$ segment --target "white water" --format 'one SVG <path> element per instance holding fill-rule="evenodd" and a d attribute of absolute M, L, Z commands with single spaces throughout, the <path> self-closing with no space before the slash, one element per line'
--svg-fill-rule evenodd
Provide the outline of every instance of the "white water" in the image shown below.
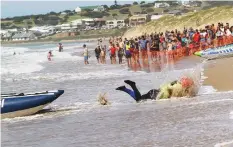
<path fill-rule="evenodd" d="M 155 143 L 159 146 L 169 146 L 173 145 L 182 146 L 192 146 L 201 138 L 205 138 L 203 146 L 212 144 L 213 146 L 222 140 L 231 140 L 229 132 L 220 129 L 225 126 L 227 130 L 232 129 L 231 119 L 232 103 L 232 96 L 231 92 L 224 92 L 220 93 L 215 91 L 212 86 L 201 86 L 197 97 L 191 98 L 151 101 L 136 104 L 135 101 L 126 94 L 115 90 L 118 86 L 125 85 L 124 80 L 129 79 L 137 82 L 137 86 L 142 94 L 153 88 L 158 88 L 161 84 L 175 80 L 185 75 L 192 75 L 197 81 L 201 85 L 205 77 L 203 75 L 203 64 L 189 67 L 186 69 L 177 69 L 169 70 L 166 68 L 161 72 L 151 73 L 147 73 L 143 71 L 134 72 L 127 69 L 126 65 L 109 65 L 109 57 L 106 65 L 97 64 L 93 54 L 90 60 L 90 65 L 84 66 L 81 54 L 82 50 L 81 45 L 66 44 L 62 53 L 56 52 L 57 48 L 53 46 L 42 45 L 35 47 L 28 46 L 22 47 L 4 47 L 2 51 L 2 74 L 2 92 L 29 92 L 42 91 L 56 89 L 64 89 L 65 93 L 55 101 L 48 106 L 46 112 L 30 116 L 2 120 L 2 142 L 4 147 L 23 146 L 37 146 L 41 147 L 46 146 L 73 146 L 78 145 L 87 147 L 94 146 L 147 146 Z M 107 92 L 107 97 L 112 105 L 104 107 L 97 104 L 97 94 Z M 51 62 L 47 61 L 47 52 L 52 49 L 54 56 Z M 13 56 L 13 50 L 16 50 L 21 53 Z M 221 132 L 223 137 L 216 138 Z M 88 49 L 93 53 L 93 47 Z M 209 129 L 210 126 L 217 130 Z"/>
<path fill-rule="evenodd" d="M 42 70 L 44 68 L 41 64 L 48 61 L 47 56 L 49 50 L 52 50 L 53 56 L 54 54 L 53 60 L 72 60 L 70 61 L 76 60 L 80 60 L 83 58 L 75 56 L 70 56 L 72 55 L 68 52 L 72 52 L 76 50 L 77 46 L 66 47 L 66 52 L 62 52 L 62 53 L 57 51 L 57 48 L 53 47 L 49 48 L 43 48 L 43 44 L 40 48 L 35 49 L 31 49 L 28 47 L 1 47 L 1 55 L 2 61 L 1 70 L 1 74 L 15 74 L 30 73 Z M 12 54 L 16 53 L 16 55 Z"/>

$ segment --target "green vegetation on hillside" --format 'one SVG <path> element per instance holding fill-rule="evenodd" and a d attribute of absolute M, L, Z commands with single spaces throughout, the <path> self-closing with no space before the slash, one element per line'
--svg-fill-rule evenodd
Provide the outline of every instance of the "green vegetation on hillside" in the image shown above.
<path fill-rule="evenodd" d="M 233 25 L 233 7 L 231 6 L 222 6 L 220 7 L 216 7 L 196 12 L 190 12 L 183 16 L 174 16 L 168 15 L 164 16 L 157 20 L 149 22 L 144 25 L 133 28 L 127 31 L 124 36 L 127 37 L 131 37 L 141 35 L 147 33 L 149 34 L 153 32 L 163 32 L 167 30 L 172 30 L 177 29 L 181 31 L 182 31 L 184 27 L 189 28 L 189 27 L 198 28 L 204 28 L 206 25 L 211 24 L 215 24 L 219 22 L 223 22 L 224 23 L 228 22 Z"/>
<path fill-rule="evenodd" d="M 160 14 L 164 12 L 170 13 L 169 12 L 169 11 L 176 10 L 180 10 L 184 12 L 188 12 L 190 11 L 204 9 L 209 8 L 213 6 L 228 5 L 232 5 L 233 3 L 233 2 L 221 1 L 215 2 L 205 1 L 199 2 L 201 1 L 194 1 L 194 3 L 198 3 L 199 6 L 202 2 L 202 7 L 197 7 L 185 8 L 181 5 L 178 5 L 177 2 L 171 1 L 165 1 L 171 5 L 171 7 L 167 8 L 154 8 L 154 3 L 146 3 L 143 1 L 139 2 L 134 2 L 131 6 L 131 4 L 118 5 L 116 2 L 116 4 L 111 6 L 103 5 L 106 10 L 103 12 L 93 12 L 92 9 L 98 7 L 96 6 L 80 7 L 83 8 L 81 13 L 77 13 L 73 10 L 68 10 L 62 11 L 66 13 L 67 14 L 62 14 L 62 12 L 50 12 L 46 14 L 32 15 L 9 18 L 1 19 L 1 28 L 4 29 L 19 27 L 28 27 L 46 25 L 53 25 L 65 23 L 69 23 L 74 20 L 78 19 L 87 18 L 101 18 L 111 16 L 119 16 L 117 17 L 125 16 L 127 13 L 129 17 L 130 16 L 134 14 L 141 13 L 146 13 L 151 15 L 156 14 Z M 154 2 L 158 2 L 160 1 L 156 1 Z M 26 22 L 24 21 L 27 20 Z"/>

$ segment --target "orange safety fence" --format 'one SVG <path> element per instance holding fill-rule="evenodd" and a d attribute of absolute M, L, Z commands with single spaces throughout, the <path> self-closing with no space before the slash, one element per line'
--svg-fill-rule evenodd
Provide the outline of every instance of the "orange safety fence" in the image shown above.
<path fill-rule="evenodd" d="M 167 62 L 170 63 L 174 63 L 174 61 L 177 61 L 183 58 L 183 57 L 192 55 L 197 51 L 205 50 L 209 48 L 213 48 L 229 44 L 233 43 L 233 36 L 225 36 L 221 38 L 217 38 L 209 42 L 205 41 L 206 42 L 192 43 L 188 45 L 190 46 L 181 47 L 174 50 L 167 50 L 157 51 L 151 50 L 153 51 L 142 50 L 139 52 L 134 49 L 133 48 L 131 52 L 132 56 L 131 63 L 132 63 L 131 68 L 136 71 L 142 68 L 150 68 L 150 71 L 153 67 L 159 69 L 161 66 L 158 64 Z"/>

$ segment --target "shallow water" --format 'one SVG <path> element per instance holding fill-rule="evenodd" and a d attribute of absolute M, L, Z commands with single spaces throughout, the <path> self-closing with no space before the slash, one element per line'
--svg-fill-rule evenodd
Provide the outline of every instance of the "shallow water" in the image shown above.
<path fill-rule="evenodd" d="M 163 70 L 162 72 L 150 73 L 142 71 L 134 72 L 126 68 L 126 65 L 110 65 L 108 60 L 108 65 L 101 65 L 97 64 L 92 51 L 92 55 L 90 59 L 90 65 L 84 66 L 82 57 L 80 56 L 82 51 L 80 47 L 83 44 L 67 43 L 62 54 L 54 50 L 54 57 L 52 62 L 48 62 L 46 58 L 47 51 L 51 49 L 55 50 L 57 45 L 28 45 L 21 47 L 21 53 L 14 56 L 10 53 L 17 48 L 11 46 L 2 56 L 2 68 L 1 77 L 2 87 L 1 91 L 5 93 L 10 92 L 32 92 L 59 89 L 64 89 L 65 93 L 59 98 L 47 107 L 45 111 L 31 116 L 2 120 L 2 144 L 4 147 L 25 146 L 29 147 L 34 146 L 42 147 L 53 146 L 61 147 L 68 146 L 90 147 L 103 146 L 115 147 L 124 146 L 149 146 L 153 147 L 182 146 L 214 146 L 215 144 L 232 140 L 233 132 L 233 121 L 230 116 L 233 110 L 233 93 L 229 92 L 223 93 L 217 93 L 207 87 L 202 87 L 197 97 L 191 99 L 185 98 L 168 100 L 152 101 L 136 104 L 133 99 L 124 93 L 113 90 L 117 87 L 125 84 L 123 80 L 128 79 L 135 80 L 142 94 L 153 88 L 158 88 L 160 84 L 176 79 L 186 73 L 193 71 L 197 66 L 201 65 L 199 61 L 187 58 L 176 63 L 173 71 Z M 107 92 L 108 98 L 111 103 L 111 106 L 99 106 L 97 102 L 97 94 Z M 93 50 L 89 44 L 89 49 Z"/>

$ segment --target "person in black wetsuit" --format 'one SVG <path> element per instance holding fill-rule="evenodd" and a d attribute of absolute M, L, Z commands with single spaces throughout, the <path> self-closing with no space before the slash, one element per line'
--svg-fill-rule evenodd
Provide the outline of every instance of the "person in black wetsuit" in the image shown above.
<path fill-rule="evenodd" d="M 156 89 L 152 89 L 148 92 L 145 94 L 141 95 L 141 94 L 138 89 L 137 90 L 136 83 L 134 82 L 129 80 L 125 80 L 124 82 L 131 86 L 133 90 L 129 89 L 124 86 L 121 86 L 115 89 L 118 90 L 123 91 L 127 93 L 136 100 L 136 102 L 142 101 L 143 100 L 152 99 L 156 99 L 157 96 L 160 91 L 161 90 Z"/>

